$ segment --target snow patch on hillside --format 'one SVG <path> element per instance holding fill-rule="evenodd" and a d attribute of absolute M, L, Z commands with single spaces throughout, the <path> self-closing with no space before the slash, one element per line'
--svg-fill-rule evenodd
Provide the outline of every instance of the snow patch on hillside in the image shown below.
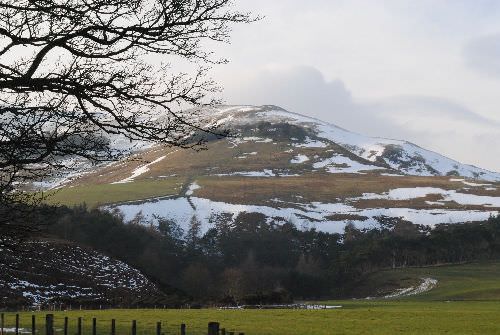
<path fill-rule="evenodd" d="M 139 176 L 150 171 L 150 166 L 151 166 L 158 163 L 167 157 L 166 156 L 165 154 L 164 156 L 160 157 L 153 161 L 147 164 L 141 166 L 132 171 L 132 175 L 126 178 L 116 182 L 112 183 L 113 184 L 120 184 L 132 182 Z"/>
<path fill-rule="evenodd" d="M 415 287 L 413 286 L 406 288 L 399 289 L 388 295 L 383 297 L 389 299 L 392 298 L 399 298 L 416 295 L 424 293 L 429 291 L 436 287 L 438 283 L 438 280 L 431 278 L 421 278 L 422 282 L 421 284 Z"/>
<path fill-rule="evenodd" d="M 202 229 L 205 233 L 212 225 L 210 219 L 213 214 L 230 213 L 234 217 L 240 213 L 247 212 L 261 213 L 270 218 L 279 218 L 283 221 L 290 220 L 296 223 L 298 227 L 315 228 L 324 232 L 341 233 L 348 222 L 352 222 L 361 228 L 370 228 L 378 225 L 377 217 L 381 216 L 396 217 L 418 224 L 429 226 L 434 226 L 441 223 L 457 223 L 486 220 L 492 215 L 498 215 L 497 211 L 452 210 L 434 209 L 427 210 L 404 208 L 382 208 L 360 209 L 341 203 L 323 203 L 315 202 L 306 204 L 281 202 L 272 206 L 233 204 L 196 197 L 189 198 L 196 209 L 195 211 L 191 205 L 185 197 L 162 199 L 140 203 L 124 204 L 104 208 L 110 210 L 116 207 L 123 213 L 126 221 L 131 221 L 140 211 L 149 220 L 153 219 L 154 214 L 173 220 L 186 229 L 191 217 L 196 216 L 202 223 Z M 334 214 L 355 215 L 352 219 L 336 221 L 331 219 Z M 357 219 L 357 217 L 364 217 L 367 219 Z"/>
<path fill-rule="evenodd" d="M 430 195 L 439 195 L 443 198 L 442 202 L 455 202 L 461 205 L 475 205 L 489 207 L 500 207 L 500 197 L 484 196 L 458 192 L 455 190 L 445 190 L 440 188 L 428 187 L 416 187 L 414 188 L 401 188 L 393 189 L 383 194 L 365 193 L 362 197 L 350 199 L 353 200 L 360 200 L 358 199 L 369 200 L 377 199 L 386 200 L 395 200 L 399 201 L 404 200 L 409 200 L 419 198 L 424 198 Z M 442 204 L 440 200 L 439 204 Z"/>
<path fill-rule="evenodd" d="M 295 164 L 300 164 L 309 161 L 309 159 L 306 155 L 300 154 L 299 154 L 290 161 L 290 163 Z"/>
<path fill-rule="evenodd" d="M 366 165 L 359 162 L 353 160 L 347 157 L 336 154 L 332 157 L 315 163 L 313 164 L 313 168 L 318 169 L 327 168 L 328 173 L 360 173 L 363 171 L 376 170 L 385 169 L 378 166 L 370 165 Z"/>

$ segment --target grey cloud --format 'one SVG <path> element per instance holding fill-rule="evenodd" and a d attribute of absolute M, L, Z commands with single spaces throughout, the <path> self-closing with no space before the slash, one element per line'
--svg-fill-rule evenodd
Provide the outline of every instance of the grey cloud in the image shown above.
<path fill-rule="evenodd" d="M 463 55 L 465 63 L 468 67 L 492 77 L 500 77 L 500 34 L 494 34 L 476 38 L 468 42 L 463 49 Z"/>

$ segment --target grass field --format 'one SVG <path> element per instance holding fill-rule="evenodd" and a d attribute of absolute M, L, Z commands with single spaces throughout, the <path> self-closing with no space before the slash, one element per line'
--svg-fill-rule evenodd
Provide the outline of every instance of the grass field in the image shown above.
<path fill-rule="evenodd" d="M 104 184 L 83 186 L 82 185 L 61 189 L 48 194 L 47 202 L 51 204 L 59 204 L 71 206 L 86 203 L 88 207 L 93 208 L 100 205 L 121 202 L 146 199 L 161 196 L 175 195 L 179 193 L 185 179 L 181 177 L 171 177 L 167 179 L 144 180 L 121 184 Z"/>
<path fill-rule="evenodd" d="M 155 334 L 155 323 L 162 320 L 164 334 L 179 334 L 180 324 L 184 322 L 187 326 L 187 334 L 206 334 L 207 324 L 211 321 L 217 321 L 229 331 L 243 332 L 249 335 L 364 334 L 496 334 L 500 333 L 500 302 L 354 302 L 339 302 L 344 308 L 333 310 L 217 310 L 213 309 L 195 310 L 124 310 L 90 311 L 56 312 L 56 334 L 60 334 L 64 315 L 70 318 L 70 334 L 75 334 L 76 317 L 83 316 L 84 334 L 90 334 L 91 320 L 94 317 L 98 318 L 98 334 L 109 334 L 111 318 L 117 319 L 117 335 L 130 334 L 131 320 L 135 319 L 138 323 L 138 335 Z M 31 313 L 23 313 L 21 317 L 21 326 L 29 328 Z M 12 327 L 15 315 L 10 314 L 6 316 L 7 323 Z M 45 312 L 36 312 L 37 318 L 41 326 Z"/>
<path fill-rule="evenodd" d="M 179 334 L 180 324 L 184 322 L 187 326 L 187 334 L 206 334 L 207 324 L 211 321 L 217 321 L 229 331 L 243 332 L 247 335 L 372 334 L 500 334 L 500 262 L 485 263 L 424 268 L 416 268 L 381 272 L 368 278 L 372 285 L 402 284 L 411 282 L 416 278 L 427 276 L 440 280 L 438 286 L 431 291 L 420 295 L 397 300 L 355 300 L 322 302 L 331 305 L 342 305 L 341 309 L 327 310 L 221 310 L 213 309 L 191 310 L 119 310 L 55 312 L 57 334 L 61 334 L 63 319 L 67 315 L 70 319 L 70 335 L 76 334 L 76 317 L 83 317 L 84 335 L 91 334 L 91 321 L 95 316 L 98 320 L 98 334 L 109 334 L 111 319 L 117 319 L 117 335 L 130 335 L 131 320 L 138 320 L 138 335 L 155 334 L 155 322 L 162 321 L 164 334 Z M 29 328 L 31 323 L 31 313 L 21 313 L 21 327 Z M 6 325 L 12 327 L 15 319 L 13 313 L 7 313 L 6 318 Z M 42 328 L 45 312 L 35 312 L 39 324 Z"/>

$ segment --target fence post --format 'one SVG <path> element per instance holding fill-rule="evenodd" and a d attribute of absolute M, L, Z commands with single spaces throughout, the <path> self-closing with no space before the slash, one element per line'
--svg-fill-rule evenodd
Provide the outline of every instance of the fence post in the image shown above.
<path fill-rule="evenodd" d="M 82 335 L 82 318 L 80 317 L 78 317 L 77 328 L 77 335 Z"/>
<path fill-rule="evenodd" d="M 219 331 L 219 323 L 215 322 L 209 322 L 208 325 L 208 335 L 218 335 Z"/>
<path fill-rule="evenodd" d="M 112 319 L 111 322 L 111 335 L 115 335 L 116 333 L 116 323 L 115 319 Z"/>
<path fill-rule="evenodd" d="M 180 328 L 181 334 L 182 335 L 186 335 L 186 326 L 185 324 L 181 324 L 181 330 Z"/>
<path fill-rule="evenodd" d="M 136 335 L 137 331 L 137 325 L 136 320 L 133 320 L 132 323 L 132 335 Z"/>
<path fill-rule="evenodd" d="M 96 322 L 97 324 L 96 318 L 93 318 L 92 321 L 92 335 L 97 335 L 97 329 L 96 329 L 97 327 Z"/>
<path fill-rule="evenodd" d="M 15 334 L 18 335 L 19 335 L 19 314 L 16 314 L 15 317 Z"/>
<path fill-rule="evenodd" d="M 63 334 L 66 335 L 68 335 L 68 321 L 69 323 L 68 317 L 65 317 L 64 320 Z M 33 335 L 35 335 L 34 333 Z"/>
<path fill-rule="evenodd" d="M 1 313 L 0 318 L 0 329 L 1 335 L 4 335 L 4 320 L 5 318 L 4 313 Z"/>
<path fill-rule="evenodd" d="M 32 335 L 36 335 L 36 319 L 35 315 L 32 315 L 31 322 L 31 333 Z"/>
<path fill-rule="evenodd" d="M 46 335 L 54 335 L 54 326 L 53 328 L 54 315 L 52 314 L 47 314 L 46 317 Z"/>
<path fill-rule="evenodd" d="M 220 330 L 220 334 L 222 335 L 226 335 L 226 329 L 225 328 L 221 328 Z"/>
<path fill-rule="evenodd" d="M 161 322 L 157 322 L 156 327 L 156 335 L 161 335 Z"/>

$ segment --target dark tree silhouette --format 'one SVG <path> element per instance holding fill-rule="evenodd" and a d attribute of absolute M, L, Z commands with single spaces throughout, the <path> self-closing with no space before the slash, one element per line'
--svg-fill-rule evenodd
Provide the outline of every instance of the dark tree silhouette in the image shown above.
<path fill-rule="evenodd" d="M 204 128 L 192 112 L 181 112 L 189 107 L 214 102 L 206 98 L 218 88 L 207 76 L 207 66 L 226 62 L 207 51 L 207 46 L 214 42 L 227 42 L 232 23 L 246 23 L 254 20 L 246 13 L 232 11 L 232 0 L 0 0 L 0 200 L 1 212 L 10 213 L 11 205 L 19 203 L 16 184 L 41 179 L 63 169 L 72 167 L 76 157 L 82 157 L 94 163 L 114 159 L 123 152 L 110 144 L 106 136 L 110 134 L 123 139 L 149 141 L 175 146 L 190 147 L 200 144 L 200 133 L 215 132 L 210 128 Z M 193 70 L 182 73 L 174 72 L 169 64 L 179 62 Z M 0 230 L 9 226 L 9 219 L 0 222 Z"/>

